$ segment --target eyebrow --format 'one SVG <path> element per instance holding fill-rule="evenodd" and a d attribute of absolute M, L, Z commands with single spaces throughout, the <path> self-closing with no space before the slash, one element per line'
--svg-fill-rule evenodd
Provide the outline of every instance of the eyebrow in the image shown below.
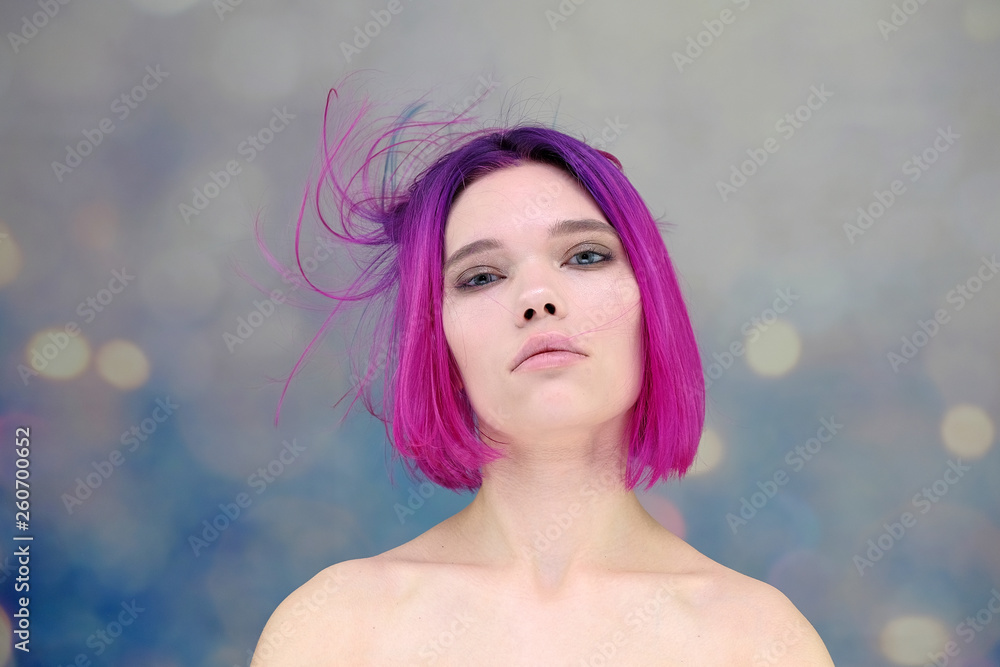
<path fill-rule="evenodd" d="M 548 238 L 552 238 L 571 235 L 582 232 L 596 232 L 609 234 L 618 239 L 618 233 L 610 224 L 594 219 L 565 219 L 551 226 L 548 231 Z M 505 246 L 500 240 L 494 237 L 489 237 L 472 242 L 455 251 L 445 264 L 442 273 L 447 273 L 455 264 L 470 256 L 491 250 L 501 249 Z"/>

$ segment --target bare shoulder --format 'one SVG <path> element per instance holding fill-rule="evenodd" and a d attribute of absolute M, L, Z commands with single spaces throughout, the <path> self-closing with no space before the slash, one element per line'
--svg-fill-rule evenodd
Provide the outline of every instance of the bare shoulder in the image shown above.
<path fill-rule="evenodd" d="M 269 618 L 260 636 L 250 667 L 280 667 L 307 664 L 349 664 L 365 650 L 359 629 L 378 623 L 375 615 L 380 600 L 384 600 L 388 583 L 383 575 L 385 567 L 378 557 L 340 562 L 324 569 L 286 597 Z"/>
<path fill-rule="evenodd" d="M 724 629 L 721 633 L 728 638 L 727 644 L 734 650 L 731 664 L 743 664 L 753 667 L 765 666 L 772 667 L 790 666 L 830 667 L 834 664 L 822 639 L 807 619 L 783 593 L 773 586 L 721 565 L 691 548 L 693 569 L 698 573 L 698 605 L 705 614 Z"/>
<path fill-rule="evenodd" d="M 411 599 L 427 578 L 428 569 L 420 566 L 434 563 L 429 544 L 434 543 L 433 529 L 400 546 L 372 557 L 343 561 L 323 570 L 290 594 L 274 611 L 263 629 L 250 667 L 281 667 L 308 664 L 370 664 L 384 647 L 385 637 L 380 634 L 398 611 L 401 603 Z"/>
<path fill-rule="evenodd" d="M 812 625 L 787 597 L 776 588 L 766 583 L 730 570 L 727 578 L 736 597 L 730 599 L 727 605 L 734 622 L 733 627 L 742 628 L 741 637 L 733 644 L 740 646 L 749 656 L 752 667 L 763 665 L 774 665 L 832 667 L 833 663 L 825 644 Z"/>

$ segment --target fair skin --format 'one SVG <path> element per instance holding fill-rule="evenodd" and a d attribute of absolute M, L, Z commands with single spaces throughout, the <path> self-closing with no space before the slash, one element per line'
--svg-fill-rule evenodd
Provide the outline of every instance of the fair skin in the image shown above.
<path fill-rule="evenodd" d="M 480 238 L 495 238 L 503 245 L 444 267 L 443 327 L 484 440 L 502 451 L 505 457 L 484 467 L 482 488 L 465 509 L 400 547 L 371 558 L 348 561 L 329 567 L 290 595 L 271 616 L 260 640 L 251 666 L 434 664 L 439 665 L 773 665 L 830 667 L 833 663 L 818 634 L 786 597 L 772 587 L 717 564 L 656 523 L 621 481 L 625 466 L 621 443 L 641 383 L 641 303 L 633 271 L 620 240 L 592 198 L 559 169 L 529 162 L 495 172 L 474 182 L 453 204 L 445 231 L 445 258 Z M 548 368 L 513 369 L 514 357 L 530 335 L 553 331 L 572 336 L 583 356 Z M 549 235 L 556 223 L 589 220 L 569 234 Z"/>

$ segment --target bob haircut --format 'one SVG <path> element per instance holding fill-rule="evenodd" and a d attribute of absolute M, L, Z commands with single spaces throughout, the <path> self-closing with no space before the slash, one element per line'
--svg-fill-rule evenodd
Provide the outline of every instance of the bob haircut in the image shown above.
<path fill-rule="evenodd" d="M 529 124 L 447 134 L 469 117 L 451 114 L 446 120 L 417 120 L 423 105 L 410 105 L 402 115 L 367 123 L 368 99 L 348 114 L 341 114 L 335 132 L 330 132 L 332 101 L 348 105 L 334 88 L 327 98 L 317 187 L 307 186 L 295 231 L 295 252 L 299 273 L 310 290 L 339 301 L 288 376 L 278 406 L 275 423 L 289 382 L 344 302 L 363 301 L 382 300 L 371 334 L 367 370 L 362 378 L 351 360 L 358 386 L 354 401 L 361 397 L 369 413 L 383 422 L 396 459 L 401 457 L 411 478 L 419 478 L 418 471 L 433 482 L 451 490 L 477 490 L 482 484 L 482 466 L 504 455 L 481 440 L 474 412 L 460 382 L 460 374 L 446 341 L 442 324 L 444 233 L 451 206 L 463 189 L 489 173 L 533 161 L 560 168 L 588 192 L 619 234 L 638 283 L 642 310 L 642 385 L 626 430 L 627 464 L 623 485 L 630 491 L 645 479 L 647 489 L 663 478 L 683 476 L 693 462 L 704 423 L 705 385 L 697 344 L 668 252 L 653 216 L 615 158 L 559 131 Z M 380 250 L 344 294 L 319 289 L 307 275 L 299 254 L 302 220 L 311 198 L 323 227 L 343 242 Z M 371 378 L 380 364 L 384 364 L 383 409 L 376 409 L 371 398 Z M 324 212 L 324 192 L 335 209 L 344 233 L 333 231 Z M 255 231 L 266 260 L 289 277 L 263 245 L 258 224 Z M 368 235 L 356 233 L 359 219 L 374 225 Z M 419 138 L 403 138 L 408 133 L 419 133 Z"/>

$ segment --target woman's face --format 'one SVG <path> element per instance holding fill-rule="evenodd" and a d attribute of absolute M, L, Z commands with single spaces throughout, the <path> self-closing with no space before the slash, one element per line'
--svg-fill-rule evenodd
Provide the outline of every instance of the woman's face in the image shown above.
<path fill-rule="evenodd" d="M 443 325 L 448 345 L 456 361 L 481 432 L 497 440 L 525 442 L 541 438 L 576 437 L 627 413 L 638 397 L 641 379 L 641 302 L 634 273 L 618 235 L 589 194 L 560 169 L 537 163 L 527 163 L 492 173 L 474 182 L 457 198 L 448 217 L 445 234 Z M 570 355 L 568 362 L 544 368 L 538 362 L 514 368 L 516 356 L 530 336 L 552 332 L 568 335 L 584 356 Z M 491 239 L 493 246 L 470 255 L 461 252 L 467 245 Z M 576 220 L 574 228 L 551 234 L 558 224 Z"/>

